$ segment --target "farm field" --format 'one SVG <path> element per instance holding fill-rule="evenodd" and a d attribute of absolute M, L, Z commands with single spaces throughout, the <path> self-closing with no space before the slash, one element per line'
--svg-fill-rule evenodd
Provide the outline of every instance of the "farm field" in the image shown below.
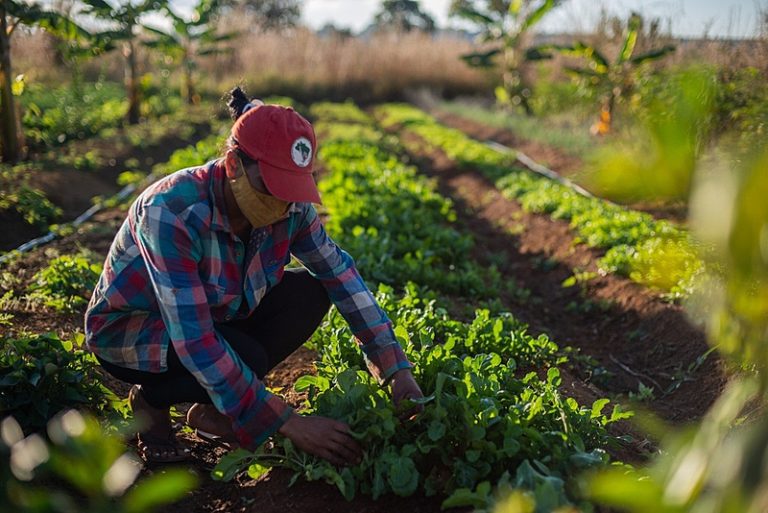
<path fill-rule="evenodd" d="M 321 189 L 327 214 L 326 227 L 340 245 L 350 250 L 371 286 L 381 283 L 380 300 L 387 305 L 401 336 L 412 344 L 443 344 L 451 331 L 468 346 L 439 356 L 446 361 L 457 356 L 495 353 L 501 362 L 512 358 L 517 369 L 509 376 L 530 391 L 543 387 L 560 409 L 567 399 L 568 422 L 592 441 L 585 449 L 598 461 L 642 462 L 653 452 L 655 443 L 627 425 L 620 406 L 612 422 L 612 406 L 593 410 L 606 397 L 631 397 L 647 391 L 641 405 L 675 424 L 695 420 L 717 399 L 727 379 L 718 356 L 709 352 L 702 330 L 687 320 L 680 306 L 665 300 L 661 294 L 614 273 L 597 274 L 602 251 L 576 242 L 574 230 L 566 221 L 524 210 L 519 203 L 506 197 L 483 172 L 427 143 L 413 131 L 390 123 L 376 124 L 375 117 L 406 108 L 400 105 L 382 105 L 369 115 L 350 104 L 317 104 L 308 109 L 321 137 Z M 331 484 L 300 481 L 288 489 L 293 469 L 275 469 L 255 482 L 243 475 L 234 482 L 216 482 L 207 477 L 223 452 L 189 434 L 182 435 L 192 448 L 194 467 L 204 483 L 176 507 L 179 512 L 204 503 L 210 511 L 281 509 L 287 506 L 330 512 L 342 507 L 362 511 L 389 511 L 394 507 L 417 511 L 439 511 L 442 499 L 417 492 L 416 498 L 375 500 L 358 494 L 350 504 Z M 12 259 L 5 268 L 3 293 L 22 298 L 37 273 L 47 268 L 53 256 L 86 253 L 92 263 L 102 260 L 125 213 L 124 206 L 104 209 L 70 235 Z M 270 387 L 283 391 L 295 407 L 303 407 L 308 390 L 290 391 L 301 375 L 318 375 L 330 380 L 342 369 L 360 367 L 336 318 L 330 317 L 309 344 L 271 373 L 267 380 Z M 65 314 L 48 307 L 6 300 L 9 334 L 53 332 L 64 341 L 80 330 L 84 301 Z M 196 151 L 179 150 L 169 158 L 179 168 L 195 164 L 178 159 L 208 159 L 216 156 L 215 133 Z M 103 376 L 119 397 L 127 395 L 127 385 Z M 561 466 L 542 449 L 528 456 Z M 581 443 L 565 440 L 562 449 L 577 454 Z M 413 352 L 412 361 L 437 357 Z M 476 478 L 460 484 L 473 489 L 480 481 Z M 568 464 L 553 475 L 568 477 Z M 522 405 L 522 412 L 529 413 L 534 404 Z M 536 371 L 522 382 L 520 373 Z M 472 340 L 483 332 L 488 341 Z M 507 172 L 526 173 L 509 165 Z M 410 107 L 408 113 L 427 116 Z M 443 465 L 452 459 L 442 455 Z M 261 499 L 270 496 L 269 507 Z"/>
<path fill-rule="evenodd" d="M 562 2 L 454 3 L 450 15 L 470 20 L 486 47 L 452 35 L 437 37 L 417 2 L 383 1 L 367 35 L 355 36 L 331 25 L 315 32 L 296 20 L 300 7 L 265 11 L 201 1 L 188 19 L 167 6 L 84 0 L 83 13 L 124 24 L 105 35 L 81 27 L 79 18 L 14 1 L 0 16 L 25 27 L 8 56 L 21 71 L 0 99 L 0 511 L 77 512 L 392 512 L 480 511 L 489 513 L 690 512 L 764 512 L 768 487 L 764 368 L 768 327 L 768 226 L 765 129 L 768 113 L 763 32 L 743 44 L 705 39 L 694 50 L 638 13 L 604 19 L 594 32 L 574 41 L 569 34 L 533 39 L 528 32 Z M 85 345 L 84 316 L 133 201 L 160 179 L 223 158 L 234 134 L 222 90 L 238 84 L 269 105 L 289 106 L 313 124 L 318 147 L 309 149 L 322 202 L 314 206 L 326 232 L 351 258 L 391 324 L 423 397 L 399 401 L 361 352 L 348 320 L 334 305 L 307 342 L 265 375 L 265 388 L 301 414 L 343 421 L 363 452 L 350 466 L 336 466 L 275 431 L 253 451 L 206 439 L 186 423 L 192 402 L 172 407 L 173 436 L 189 451 L 186 462 L 153 462 L 136 438 L 143 427 L 128 398 L 131 385 L 110 375 Z M 173 29 L 145 26 L 141 8 L 171 18 Z M 241 29 L 246 19 L 260 19 L 261 30 Z M 402 8 L 416 18 L 387 17 Z M 418 51 L 433 52 L 434 63 L 427 64 Z M 287 268 L 302 265 L 294 253 Z"/>

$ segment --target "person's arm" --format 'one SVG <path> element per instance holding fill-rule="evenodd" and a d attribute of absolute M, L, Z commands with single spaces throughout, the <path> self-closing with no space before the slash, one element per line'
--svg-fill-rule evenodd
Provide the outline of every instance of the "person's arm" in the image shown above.
<path fill-rule="evenodd" d="M 270 393 L 250 368 L 246 366 L 226 341 L 215 331 L 204 289 L 199 275 L 198 264 L 204 257 L 198 235 L 165 207 L 137 205 L 131 225 L 131 231 L 146 265 L 162 316 L 172 344 L 182 363 L 196 378 L 208 393 L 217 409 L 233 420 L 233 427 L 241 446 L 254 449 L 280 428 L 292 414 L 292 409 L 280 398 Z"/>
<path fill-rule="evenodd" d="M 356 269 L 353 259 L 349 254 L 337 246 L 327 234 L 313 206 L 307 205 L 304 217 L 290 248 L 291 252 L 325 287 L 331 300 L 348 323 L 363 352 L 370 372 L 382 384 L 387 383 L 399 371 L 412 368 L 394 334 L 391 321 L 378 304 Z"/>

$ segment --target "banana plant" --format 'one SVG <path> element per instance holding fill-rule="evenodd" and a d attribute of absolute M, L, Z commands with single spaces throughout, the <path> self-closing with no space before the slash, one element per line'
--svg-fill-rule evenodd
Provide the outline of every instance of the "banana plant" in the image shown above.
<path fill-rule="evenodd" d="M 453 0 L 450 9 L 450 14 L 468 21 L 480 28 L 478 44 L 492 44 L 488 49 L 463 55 L 462 58 L 469 66 L 481 68 L 491 68 L 500 67 L 503 84 L 496 89 L 496 100 L 503 106 L 521 106 L 529 116 L 533 114 L 529 99 L 531 95 L 532 87 L 525 79 L 523 69 L 526 63 L 526 53 L 523 48 L 526 34 L 549 12 L 563 2 L 560 0 Z"/>
<path fill-rule="evenodd" d="M 200 0 L 195 7 L 191 20 L 185 20 L 167 6 L 163 9 L 173 21 L 172 32 L 168 32 L 148 26 L 143 27 L 154 35 L 154 38 L 143 43 L 147 46 L 161 51 L 183 66 L 184 78 L 182 85 L 181 96 L 187 99 L 189 104 L 195 104 L 199 102 L 199 96 L 196 91 L 194 77 L 194 71 L 197 67 L 197 60 L 201 57 L 232 52 L 231 48 L 221 47 L 223 43 L 230 41 L 239 35 L 237 31 L 217 35 L 216 16 L 222 4 L 217 0 Z"/>
<path fill-rule="evenodd" d="M 633 12 L 628 20 L 625 34 L 621 49 L 616 58 L 612 61 L 602 52 L 593 46 L 580 42 L 569 45 L 545 45 L 529 49 L 526 56 L 530 60 L 537 60 L 551 58 L 554 52 L 567 56 L 584 59 L 587 63 L 586 67 L 565 66 L 565 69 L 592 89 L 601 100 L 599 120 L 593 125 L 591 130 L 594 135 L 606 135 L 611 129 L 616 103 L 631 92 L 638 72 L 644 64 L 656 61 L 675 51 L 675 45 L 667 45 L 638 54 L 634 54 L 643 21 L 642 16 Z"/>
<path fill-rule="evenodd" d="M 99 36 L 106 51 L 120 47 L 126 60 L 125 77 L 125 83 L 129 105 L 127 122 L 133 124 L 139 123 L 141 99 L 140 95 L 138 66 L 136 56 L 136 50 L 138 31 L 143 26 L 140 21 L 141 17 L 149 13 L 158 11 L 166 5 L 166 0 L 143 0 L 135 4 L 129 0 L 114 6 L 104 0 L 83 0 L 85 7 L 83 14 L 91 15 L 116 27 L 110 30 L 101 32 Z"/>
<path fill-rule="evenodd" d="M 1 0 L 0 5 L 0 144 L 2 144 L 2 160 L 6 163 L 15 163 L 22 157 L 24 152 L 21 128 L 13 94 L 13 81 L 11 51 L 11 38 L 16 29 L 22 25 L 33 27 L 39 27 L 66 39 L 88 38 L 89 33 L 67 17 L 55 12 L 46 9 L 35 3 L 26 2 L 22 0 Z"/>

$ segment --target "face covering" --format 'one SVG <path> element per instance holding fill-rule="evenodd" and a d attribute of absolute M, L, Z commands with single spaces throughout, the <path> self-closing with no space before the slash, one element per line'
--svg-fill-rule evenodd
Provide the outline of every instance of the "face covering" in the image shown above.
<path fill-rule="evenodd" d="M 288 210 L 290 203 L 270 195 L 259 192 L 251 186 L 245 173 L 241 161 L 237 158 L 238 176 L 230 181 L 231 187 L 238 207 L 254 228 L 258 228 L 270 225 L 284 217 Z"/>

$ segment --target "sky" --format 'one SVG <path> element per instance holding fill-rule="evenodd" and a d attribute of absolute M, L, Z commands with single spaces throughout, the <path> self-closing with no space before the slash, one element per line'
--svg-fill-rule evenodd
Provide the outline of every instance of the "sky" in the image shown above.
<path fill-rule="evenodd" d="M 647 17 L 659 17 L 665 21 L 664 28 L 670 27 L 674 35 L 682 37 L 699 37 L 706 33 L 712 37 L 749 37 L 757 34 L 757 13 L 759 8 L 768 9 L 768 0 L 566 0 L 563 5 L 549 14 L 538 27 L 539 32 L 587 31 L 594 26 L 602 8 L 611 13 L 627 16 L 634 8 Z M 302 17 L 304 24 L 317 29 L 330 21 L 338 27 L 348 27 L 358 32 L 368 25 L 381 4 L 381 0 L 304 0 Z M 458 22 L 447 17 L 450 0 L 421 0 L 422 8 L 433 16 L 440 27 L 457 26 Z"/>

